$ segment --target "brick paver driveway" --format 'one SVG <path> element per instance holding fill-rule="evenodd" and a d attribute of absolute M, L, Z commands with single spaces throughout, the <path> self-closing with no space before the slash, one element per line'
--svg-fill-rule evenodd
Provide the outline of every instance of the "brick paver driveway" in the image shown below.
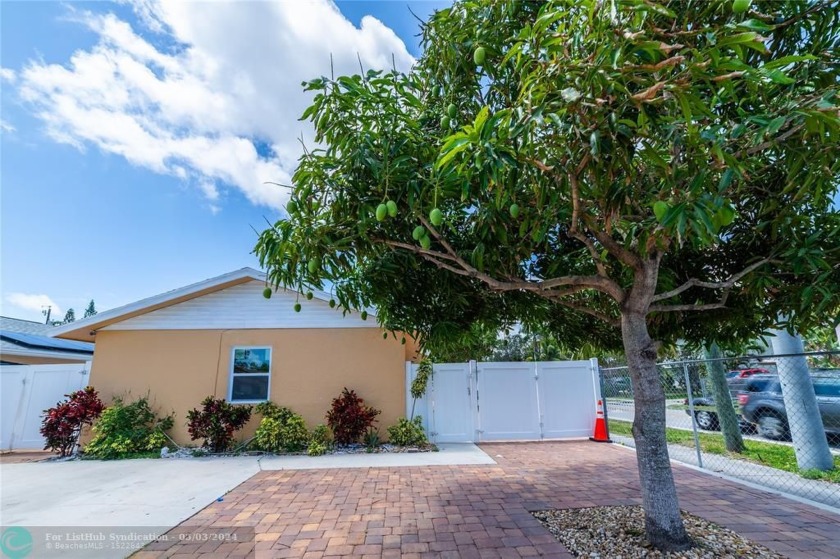
<path fill-rule="evenodd" d="M 550 443 L 486 444 L 481 448 L 499 462 L 496 466 L 449 466 L 414 468 L 378 468 L 263 472 L 246 481 L 218 502 L 213 503 L 171 533 L 201 527 L 254 527 L 257 543 L 227 543 L 216 541 L 192 543 L 152 543 L 135 557 L 400 557 L 572 557 L 528 512 L 532 510 L 640 503 L 634 452 L 612 446 L 587 442 L 554 442 Z M 682 509 L 726 526 L 789 557 L 840 558 L 840 515 L 674 465 Z"/>

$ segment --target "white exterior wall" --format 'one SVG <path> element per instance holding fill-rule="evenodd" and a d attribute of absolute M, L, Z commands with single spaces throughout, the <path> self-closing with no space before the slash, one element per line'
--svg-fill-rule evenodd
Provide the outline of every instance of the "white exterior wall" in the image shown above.
<path fill-rule="evenodd" d="M 365 328 L 376 327 L 375 319 L 371 314 L 366 321 L 361 319 L 358 312 L 343 315 L 341 310 L 330 308 L 327 302 L 316 298 L 309 300 L 293 291 L 276 291 L 270 299 L 265 299 L 262 294 L 266 284 L 256 281 L 251 281 L 135 317 L 107 326 L 103 330 L 257 329 L 276 328 Z M 302 305 L 302 312 L 296 313 L 293 308 L 296 301 Z"/>

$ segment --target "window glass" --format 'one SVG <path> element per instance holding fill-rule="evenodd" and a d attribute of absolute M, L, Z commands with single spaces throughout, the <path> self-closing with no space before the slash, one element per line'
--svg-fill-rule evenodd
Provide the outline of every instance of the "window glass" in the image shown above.
<path fill-rule="evenodd" d="M 269 392 L 271 361 L 271 349 L 267 347 L 240 347 L 233 350 L 232 368 L 231 372 L 229 402 L 249 402 L 266 401 L 269 397 Z"/>
<path fill-rule="evenodd" d="M 814 379 L 814 388 L 817 396 L 840 396 L 840 378 L 835 379 L 823 378 L 823 379 Z"/>

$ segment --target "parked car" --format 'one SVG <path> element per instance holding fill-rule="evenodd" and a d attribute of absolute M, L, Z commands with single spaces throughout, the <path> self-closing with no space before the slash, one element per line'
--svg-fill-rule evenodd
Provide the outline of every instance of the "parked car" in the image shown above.
<path fill-rule="evenodd" d="M 789 420 L 782 393 L 778 375 L 756 375 L 751 377 L 738 397 L 743 417 L 748 421 L 757 424 L 759 434 L 768 439 L 781 440 L 790 440 Z M 811 375 L 818 406 L 827 435 L 833 438 L 840 437 L 840 375 L 817 373 Z"/>
<path fill-rule="evenodd" d="M 701 429 L 709 431 L 716 431 L 720 430 L 720 425 L 717 413 L 715 400 L 711 397 L 696 397 L 694 400 L 694 415 L 697 426 Z M 750 434 L 755 432 L 755 426 L 746 420 L 739 414 L 738 418 L 740 429 L 742 433 Z M 691 416 L 691 411 L 688 406 L 690 401 L 686 398 L 685 403 L 686 408 L 685 410 L 687 415 Z"/>
<path fill-rule="evenodd" d="M 747 378 L 752 376 L 756 374 L 770 374 L 769 370 L 764 368 L 754 367 L 752 368 L 738 369 L 730 371 L 727 375 L 731 374 L 740 378 Z"/>

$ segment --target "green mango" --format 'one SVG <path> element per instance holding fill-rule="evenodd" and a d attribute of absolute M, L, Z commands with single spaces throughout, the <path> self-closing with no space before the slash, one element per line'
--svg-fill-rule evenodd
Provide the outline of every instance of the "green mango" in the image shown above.
<path fill-rule="evenodd" d="M 317 257 L 313 257 L 308 261 L 307 266 L 308 270 L 310 274 L 316 274 L 320 268 L 320 259 Z"/>
<path fill-rule="evenodd" d="M 734 14 L 740 14 L 744 13 L 748 11 L 751 5 L 751 0 L 734 0 L 732 6 L 732 10 Z"/>
<path fill-rule="evenodd" d="M 486 48 L 479 46 L 481 47 L 476 48 L 474 52 L 474 63 L 478 66 L 483 66 L 485 62 L 486 58 Z"/>

